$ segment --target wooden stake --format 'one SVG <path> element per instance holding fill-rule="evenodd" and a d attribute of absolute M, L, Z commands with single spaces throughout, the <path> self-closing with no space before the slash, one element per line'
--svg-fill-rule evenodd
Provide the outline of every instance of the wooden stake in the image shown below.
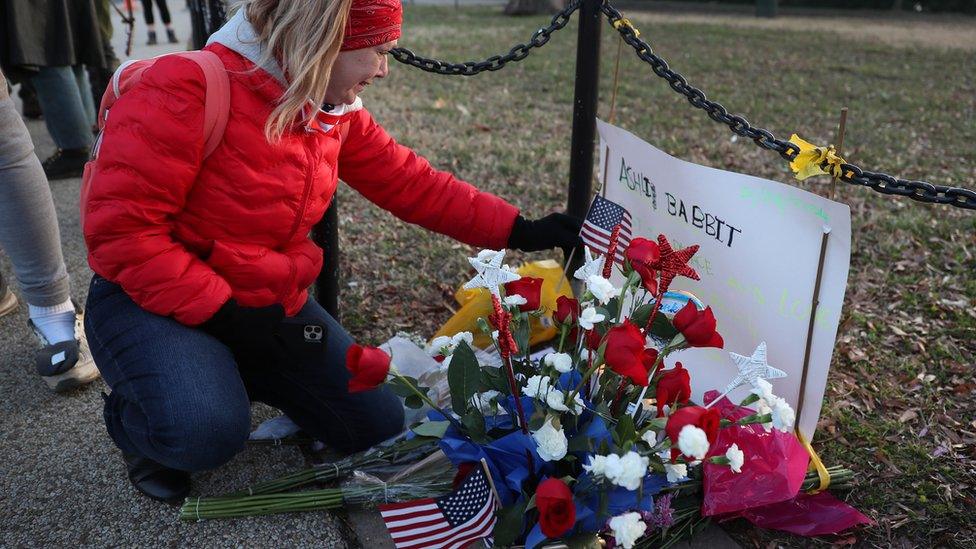
<path fill-rule="evenodd" d="M 486 458 L 481 458 L 480 463 L 487 478 L 490 489 L 495 498 L 495 500 L 497 503 L 497 507 L 501 508 L 501 500 L 494 484 L 489 467 L 487 465 Z"/>
<path fill-rule="evenodd" d="M 848 107 L 843 107 L 841 110 L 837 137 L 836 152 L 837 156 L 841 156 L 843 148 L 846 128 L 846 123 L 848 111 Z M 838 178 L 834 177 L 832 180 L 829 197 L 830 201 L 834 199 Z"/>
<path fill-rule="evenodd" d="M 806 385 L 812 345 L 812 340 L 815 323 L 817 309 L 819 304 L 819 297 L 825 261 L 825 257 L 829 236 L 830 228 L 825 225 L 822 239 L 815 285 L 812 300 L 810 318 L 808 326 L 808 331 L 806 340 L 802 374 L 795 417 L 795 423 L 798 429 L 799 425 L 805 396 Z"/>

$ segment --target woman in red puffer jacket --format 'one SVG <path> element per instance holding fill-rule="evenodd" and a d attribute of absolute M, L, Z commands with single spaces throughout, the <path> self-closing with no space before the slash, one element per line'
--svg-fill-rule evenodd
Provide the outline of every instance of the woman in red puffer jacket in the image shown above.
<path fill-rule="evenodd" d="M 85 205 L 84 230 L 93 276 L 84 324 L 96 363 L 112 391 L 105 398 L 104 416 L 110 436 L 123 453 L 131 482 L 148 497 L 179 502 L 189 492 L 189 473 L 222 465 L 242 448 L 250 430 L 249 402 L 257 400 L 279 408 L 309 434 L 342 451 L 358 451 L 397 434 L 404 428 L 401 402 L 386 388 L 349 394 L 345 355 L 353 340 L 306 292 L 322 267 L 322 252 L 307 236 L 333 199 L 339 177 L 374 203 L 403 219 L 477 247 L 535 250 L 578 245 L 579 220 L 559 213 L 527 222 L 512 205 L 446 173 L 391 138 L 363 107 L 358 93 L 388 72 L 387 55 L 400 36 L 400 0 L 246 0 L 235 16 L 212 37 L 207 49 L 218 55 L 229 74 L 231 106 L 223 141 L 209 157 L 203 158 L 205 79 L 194 62 L 175 56 L 161 58 L 111 108 Z"/>

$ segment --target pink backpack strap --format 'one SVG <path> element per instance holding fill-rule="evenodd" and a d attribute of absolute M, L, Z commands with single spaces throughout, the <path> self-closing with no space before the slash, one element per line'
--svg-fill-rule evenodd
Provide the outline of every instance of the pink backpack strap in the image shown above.
<path fill-rule="evenodd" d="M 226 69 L 218 56 L 213 52 L 206 50 L 180 52 L 175 54 L 195 62 L 203 71 L 206 84 L 204 132 L 206 139 L 204 150 L 204 158 L 208 157 L 217 147 L 222 140 L 229 116 L 230 106 L 230 83 Z"/>

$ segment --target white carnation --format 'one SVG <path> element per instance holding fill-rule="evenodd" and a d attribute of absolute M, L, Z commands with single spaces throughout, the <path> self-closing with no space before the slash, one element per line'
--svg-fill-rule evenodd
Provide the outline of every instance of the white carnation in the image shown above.
<path fill-rule="evenodd" d="M 459 344 L 462 341 L 466 342 L 469 346 L 473 344 L 473 334 L 469 331 L 463 331 L 454 335 L 451 339 L 452 348 L 452 352 Z"/>
<path fill-rule="evenodd" d="M 795 413 L 785 399 L 778 398 L 773 405 L 772 414 L 772 420 L 773 426 L 783 432 L 789 432 L 793 427 L 795 420 Z"/>
<path fill-rule="evenodd" d="M 597 313 L 595 308 L 591 307 L 588 307 L 582 311 L 578 321 L 581 328 L 588 330 L 592 330 L 595 324 L 601 322 L 605 319 L 604 315 Z"/>
<path fill-rule="evenodd" d="M 598 275 L 592 275 L 587 278 L 587 289 L 592 293 L 596 300 L 602 304 L 606 304 L 614 297 L 618 295 L 620 290 L 614 287 L 608 279 Z"/>
<path fill-rule="evenodd" d="M 445 336 L 439 336 L 432 340 L 427 349 L 427 351 L 430 356 L 449 355 L 450 353 L 449 349 L 451 342 L 451 337 Z"/>
<path fill-rule="evenodd" d="M 573 367 L 572 359 L 570 355 L 566 353 L 549 353 L 544 359 L 545 364 L 552 367 L 557 371 L 561 373 L 565 373 L 571 371 Z"/>
<path fill-rule="evenodd" d="M 592 455 L 590 458 L 590 464 L 583 464 L 583 469 L 595 476 L 605 476 L 607 457 L 600 455 Z"/>
<path fill-rule="evenodd" d="M 610 519 L 609 526 L 612 531 L 617 546 L 627 549 L 631 549 L 635 543 L 645 532 L 647 528 L 647 524 L 643 521 L 640 514 L 636 512 L 629 512 L 624 514 L 616 516 Z"/>
<path fill-rule="evenodd" d="M 556 429 L 553 425 L 551 419 L 547 419 L 543 426 L 532 434 L 537 444 L 537 450 L 541 459 L 545 461 L 557 461 L 565 457 L 568 447 L 568 441 L 562 429 Z"/>
<path fill-rule="evenodd" d="M 683 455 L 692 456 L 696 459 L 700 460 L 704 458 L 708 451 L 709 445 L 705 431 L 693 425 L 685 425 L 679 433 L 678 442 L 678 446 Z"/>
<path fill-rule="evenodd" d="M 736 473 L 741 473 L 741 468 L 744 463 L 744 454 L 742 450 L 740 450 L 737 444 L 732 444 L 726 452 L 725 456 L 729 461 L 729 465 L 732 471 Z"/>
<path fill-rule="evenodd" d="M 674 483 L 688 479 L 687 478 L 687 465 L 683 463 L 678 463 L 672 464 L 669 459 L 662 462 L 663 463 L 668 483 Z"/>
<path fill-rule="evenodd" d="M 505 305 L 513 306 L 517 306 L 522 305 L 527 303 L 527 299 L 522 296 L 518 294 L 513 294 L 506 296 L 503 300 Z"/>
<path fill-rule="evenodd" d="M 529 377 L 521 391 L 523 395 L 535 398 L 540 398 L 544 399 L 546 394 L 550 388 L 550 381 L 549 376 L 535 375 L 530 377 Z"/>
<path fill-rule="evenodd" d="M 760 399 L 757 403 L 757 414 L 761 416 L 768 415 L 772 415 L 772 410 L 764 399 Z M 771 431 L 772 427 L 772 422 L 761 423 L 766 432 Z"/>
<path fill-rule="evenodd" d="M 615 454 L 607 455 L 604 467 L 603 476 L 615 485 L 623 487 L 629 490 L 636 490 L 640 485 L 641 481 L 646 474 L 649 464 L 649 458 L 640 456 L 637 452 L 631 451 L 621 457 Z"/>
<path fill-rule="evenodd" d="M 753 384 L 753 388 L 751 392 L 766 401 L 773 401 L 776 397 L 772 391 L 772 385 L 766 380 L 758 377 Z"/>

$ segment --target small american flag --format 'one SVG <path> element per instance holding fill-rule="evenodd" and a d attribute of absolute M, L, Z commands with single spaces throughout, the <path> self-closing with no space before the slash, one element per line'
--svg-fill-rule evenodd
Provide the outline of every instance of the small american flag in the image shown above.
<path fill-rule="evenodd" d="M 611 233 L 616 225 L 621 225 L 615 259 L 622 264 L 624 260 L 624 253 L 631 239 L 632 231 L 631 215 L 626 209 L 615 203 L 597 195 L 594 199 L 584 221 L 580 234 L 584 243 L 597 253 L 605 255 L 608 251 Z"/>
<path fill-rule="evenodd" d="M 475 467 L 454 493 L 438 498 L 429 498 L 400 503 L 379 506 L 381 515 L 397 549 L 427 549 L 444 548 L 459 549 L 476 540 L 490 537 L 496 521 L 495 512 L 498 502 L 483 467 Z"/>

